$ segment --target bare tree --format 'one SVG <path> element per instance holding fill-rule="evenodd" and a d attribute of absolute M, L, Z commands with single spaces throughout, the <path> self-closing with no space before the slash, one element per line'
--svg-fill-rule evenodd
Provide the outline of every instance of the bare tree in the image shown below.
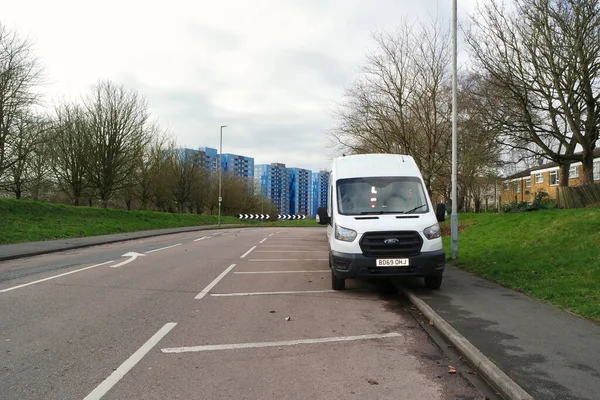
<path fill-rule="evenodd" d="M 166 162 L 165 155 L 168 145 L 170 139 L 166 132 L 162 131 L 158 124 L 153 124 L 150 129 L 151 141 L 145 148 L 141 157 L 137 159 L 138 166 L 135 176 L 135 195 L 140 205 L 141 209 L 146 210 L 153 196 L 153 189 L 156 185 L 156 181 L 161 174 L 156 175 L 157 171 Z"/>
<path fill-rule="evenodd" d="M 21 199 L 28 186 L 32 179 L 32 160 L 35 150 L 40 148 L 40 145 L 45 141 L 51 139 L 48 134 L 48 129 L 49 123 L 38 116 L 27 113 L 18 116 L 15 122 L 14 131 L 15 134 L 12 139 L 12 152 L 11 156 L 12 160 L 5 174 L 8 179 L 3 185 L 3 189 L 13 193 L 16 199 Z"/>
<path fill-rule="evenodd" d="M 35 93 L 34 88 L 41 83 L 41 65 L 33 54 L 31 43 L 27 40 L 22 39 L 14 32 L 10 31 L 0 22 L 0 181 L 2 181 L 7 169 L 16 163 L 21 161 L 18 156 L 14 154 L 15 148 L 18 144 L 19 126 L 20 122 L 31 106 L 37 103 L 39 95 Z"/>
<path fill-rule="evenodd" d="M 192 196 L 195 192 L 195 188 L 200 184 L 200 160 L 199 155 L 195 152 L 188 152 L 186 148 L 181 151 L 174 152 L 169 163 L 173 180 L 172 190 L 173 196 L 177 204 L 178 211 L 182 213 L 192 209 Z"/>
<path fill-rule="evenodd" d="M 49 144 L 50 158 L 53 172 L 59 187 L 71 200 L 73 205 L 79 206 L 85 190 L 90 186 L 86 174 L 90 166 L 92 150 L 91 152 L 90 126 L 84 110 L 78 105 L 64 103 L 55 109 L 56 119 L 54 125 L 55 137 Z"/>
<path fill-rule="evenodd" d="M 405 21 L 394 35 L 383 33 L 375 35 L 378 50 L 369 54 L 360 79 L 346 92 L 344 104 L 339 108 L 336 116 L 339 122 L 336 128 L 330 132 L 330 137 L 343 150 L 356 153 L 379 152 L 408 154 L 414 157 L 422 172 L 428 189 L 432 188 L 435 179 L 447 166 L 451 148 L 450 121 L 451 113 L 449 64 L 450 60 L 450 31 L 434 19 L 428 23 L 412 24 Z"/>
<path fill-rule="evenodd" d="M 149 134 L 148 111 L 146 102 L 135 90 L 128 90 L 109 81 L 100 81 L 93 89 L 92 94 L 85 99 L 84 104 L 89 119 L 91 159 L 88 171 L 89 180 L 97 190 L 103 207 L 107 207 L 109 200 L 115 192 L 131 184 L 130 175 L 134 173 L 136 168 L 135 160 L 140 158 L 150 138 Z"/>
<path fill-rule="evenodd" d="M 497 0 L 492 0 L 481 7 L 471 19 L 471 28 L 467 32 L 466 38 L 477 65 L 490 84 L 488 103 L 489 117 L 504 133 L 505 142 L 515 148 L 523 149 L 557 162 L 561 167 L 560 185 L 568 185 L 568 168 L 571 162 L 582 161 L 584 170 L 583 183 L 593 182 L 593 151 L 599 136 L 600 107 L 600 4 L 598 0 L 515 0 L 513 10 L 509 10 Z M 580 155 L 574 154 L 578 144 L 584 149 Z M 531 150 L 530 143 L 535 143 L 535 149 Z"/>

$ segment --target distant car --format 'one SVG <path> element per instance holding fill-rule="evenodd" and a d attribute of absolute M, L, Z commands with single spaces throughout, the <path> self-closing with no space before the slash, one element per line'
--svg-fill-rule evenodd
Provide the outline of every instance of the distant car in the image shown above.
<path fill-rule="evenodd" d="M 349 278 L 387 278 L 403 276 L 423 277 L 428 288 L 437 289 L 441 287 L 445 263 L 445 254 L 442 243 L 439 221 L 446 220 L 446 204 L 438 204 L 435 212 L 420 172 L 413 158 L 407 155 L 385 154 L 367 154 L 338 157 L 333 160 L 330 178 L 330 193 L 328 206 L 318 208 L 317 223 L 327 226 L 332 286 L 334 290 L 345 290 L 345 280 Z"/>

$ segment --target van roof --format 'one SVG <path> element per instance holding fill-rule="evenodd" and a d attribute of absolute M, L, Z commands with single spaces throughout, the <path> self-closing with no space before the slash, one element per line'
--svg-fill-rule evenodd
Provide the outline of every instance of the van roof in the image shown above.
<path fill-rule="evenodd" d="M 364 177 L 401 176 L 409 176 L 422 178 L 421 174 L 414 160 L 411 156 L 398 154 L 359 154 L 333 158 L 332 172 L 335 179 L 359 178 Z"/>

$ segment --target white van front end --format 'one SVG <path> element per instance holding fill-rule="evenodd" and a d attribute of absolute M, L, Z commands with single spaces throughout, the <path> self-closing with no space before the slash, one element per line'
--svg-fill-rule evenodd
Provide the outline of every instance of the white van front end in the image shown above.
<path fill-rule="evenodd" d="M 435 211 L 420 172 L 411 156 L 384 154 L 370 154 L 336 158 L 333 163 L 328 206 L 319 208 L 318 215 L 321 224 L 327 224 L 327 233 L 330 252 L 329 257 L 332 274 L 332 287 L 337 290 L 344 289 L 346 278 L 385 278 L 406 276 L 423 277 L 427 286 L 437 290 L 441 285 L 446 256 L 443 248 L 439 222 L 445 219 L 445 205 L 439 205 Z"/>
<path fill-rule="evenodd" d="M 428 277 L 442 274 L 445 266 L 445 254 L 442 244 L 441 233 L 437 219 L 433 213 L 417 215 L 344 216 L 339 214 L 333 224 L 328 227 L 330 254 L 330 264 L 336 276 L 343 279 L 361 277 L 366 278 L 404 276 Z"/>

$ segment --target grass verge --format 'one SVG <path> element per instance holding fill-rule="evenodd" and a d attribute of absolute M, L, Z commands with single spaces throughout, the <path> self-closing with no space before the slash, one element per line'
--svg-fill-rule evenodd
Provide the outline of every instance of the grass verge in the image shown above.
<path fill-rule="evenodd" d="M 480 276 L 600 323 L 600 209 L 577 209 L 573 210 L 547 210 L 515 214 L 459 214 L 459 236 L 458 257 L 452 264 L 475 273 Z M 449 257 L 450 245 L 449 220 L 442 224 L 444 235 L 444 245 Z"/>
<path fill-rule="evenodd" d="M 158 229 L 204 225 L 217 225 L 217 217 L 213 216 L 189 214 L 175 214 L 146 211 L 132 211 L 83 207 L 78 207 L 22 200 L 0 199 L 0 244 L 16 243 L 80 237 Z M 222 224 L 240 224 L 239 219 L 232 217 L 223 217 Z"/>

